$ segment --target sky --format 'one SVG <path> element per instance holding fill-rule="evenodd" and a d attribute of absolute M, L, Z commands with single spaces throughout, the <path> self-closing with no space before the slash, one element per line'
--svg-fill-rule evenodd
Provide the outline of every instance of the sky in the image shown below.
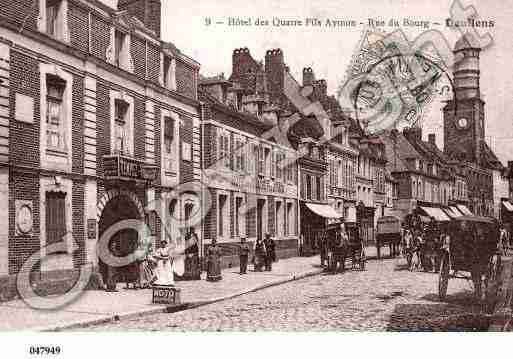
<path fill-rule="evenodd" d="M 361 38 L 364 27 L 358 23 L 374 19 L 384 20 L 387 24 L 390 19 L 398 19 L 402 25 L 404 20 L 438 22 L 442 25 L 432 25 L 431 29 L 440 30 L 452 46 L 459 37 L 461 33 L 443 25 L 448 17 L 452 0 L 309 0 L 196 0 L 187 2 L 170 0 L 162 0 L 162 39 L 174 43 L 181 51 L 197 60 L 201 65 L 201 73 L 206 76 L 216 75 L 223 72 L 227 78 L 231 73 L 231 57 L 234 48 L 248 47 L 255 60 L 263 60 L 267 49 L 281 48 L 291 72 L 297 80 L 301 81 L 303 67 L 313 67 L 317 79 L 326 79 L 329 93 L 335 94 L 336 89 L 344 80 L 348 66 Z M 479 19 L 494 21 L 495 27 L 477 30 L 482 34 L 489 32 L 493 39 L 493 44 L 481 52 L 481 94 L 485 101 L 486 141 L 504 164 L 508 160 L 513 160 L 513 110 L 513 73 L 512 69 L 513 43 L 510 36 L 513 32 L 513 7 L 507 5 L 506 1 L 496 0 L 478 1 L 461 0 L 463 7 L 474 6 Z M 280 27 L 254 25 L 256 18 L 263 19 L 299 20 L 303 21 L 307 18 L 346 20 L 356 20 L 359 25 L 355 27 L 331 28 L 323 26 Z M 444 98 L 436 97 L 425 112 L 423 120 L 423 137 L 427 138 L 428 133 L 436 133 L 438 146 L 443 147 L 442 107 Z M 418 26 L 401 27 L 411 40 L 427 29 Z M 252 21 L 253 26 L 227 26 L 228 17 Z M 117 0 L 102 0 L 111 6 L 116 7 Z M 207 17 L 213 22 L 209 27 L 205 23 Z M 217 25 L 215 21 L 223 21 L 224 25 Z M 387 26 L 384 31 L 394 30 Z"/>

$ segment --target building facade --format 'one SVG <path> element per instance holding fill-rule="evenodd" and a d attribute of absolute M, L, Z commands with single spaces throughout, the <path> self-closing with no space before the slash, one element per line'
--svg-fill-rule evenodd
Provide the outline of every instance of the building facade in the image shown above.
<path fill-rule="evenodd" d="M 83 264 L 92 263 L 97 270 L 99 282 L 124 280 L 127 273 L 123 268 L 113 269 L 99 259 L 95 249 L 99 238 L 112 225 L 124 219 L 138 219 L 148 224 L 155 242 L 179 234 L 166 232 L 156 212 L 184 213 L 182 200 L 172 202 L 172 191 L 179 183 L 200 181 L 199 142 L 199 103 L 197 99 L 197 76 L 200 64 L 183 54 L 171 44 L 160 41 L 160 3 L 153 1 L 120 1 L 119 12 L 97 1 L 49 0 L 18 2 L 1 1 L 0 44 L 1 71 L 0 118 L 0 197 L 3 224 L 0 228 L 0 293 L 4 299 L 14 296 L 13 279 L 20 270 L 35 270 L 23 267 L 28 257 L 36 255 L 44 259 L 36 270 L 38 288 L 56 288 L 55 282 L 70 283 Z M 119 255 L 123 255 L 137 244 L 137 234 L 128 231 L 115 234 L 109 245 Z M 153 202 L 162 197 L 171 200 L 158 202 L 158 209 Z"/>
<path fill-rule="evenodd" d="M 229 82 L 222 76 L 202 79 L 200 83 L 200 98 L 204 103 L 202 120 L 203 172 L 202 182 L 207 185 L 211 196 L 211 207 L 205 218 L 203 227 L 205 250 L 214 237 L 222 248 L 222 265 L 226 267 L 238 264 L 238 244 L 243 236 L 250 243 L 269 234 L 275 238 L 277 256 L 283 258 L 298 255 L 298 197 L 296 151 L 292 148 L 265 138 L 265 132 L 270 130 L 277 122 L 279 113 L 278 108 L 269 103 L 264 78 L 259 76 L 258 91 L 237 96 L 242 85 L 234 75 Z M 243 49 L 236 49 L 235 55 L 241 54 L 249 59 L 251 55 Z M 241 66 L 240 62 L 244 61 L 243 56 L 234 56 L 235 67 Z"/>

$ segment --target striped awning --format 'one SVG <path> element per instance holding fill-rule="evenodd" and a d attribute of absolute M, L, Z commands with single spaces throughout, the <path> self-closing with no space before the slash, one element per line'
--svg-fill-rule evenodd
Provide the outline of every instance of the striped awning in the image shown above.
<path fill-rule="evenodd" d="M 463 216 L 463 212 L 462 214 L 457 208 L 457 207 L 454 206 L 450 206 L 450 208 L 455 215 L 456 217 L 460 217 Z"/>
<path fill-rule="evenodd" d="M 429 217 L 433 217 L 437 221 L 450 221 L 450 219 L 440 208 L 432 207 L 420 207 Z"/>
<path fill-rule="evenodd" d="M 464 215 L 473 216 L 473 213 L 464 205 L 459 205 L 458 203 L 457 207 Z"/>

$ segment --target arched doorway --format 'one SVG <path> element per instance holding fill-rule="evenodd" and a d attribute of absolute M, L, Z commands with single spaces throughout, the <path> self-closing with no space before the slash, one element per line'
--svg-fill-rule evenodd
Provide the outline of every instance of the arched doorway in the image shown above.
<path fill-rule="evenodd" d="M 98 223 L 99 239 L 109 227 L 120 221 L 128 219 L 133 219 L 144 220 L 144 213 L 141 205 L 137 197 L 131 193 L 109 192 L 105 195 L 105 200 L 99 201 L 106 204 L 101 208 L 99 208 L 100 217 Z M 116 284 L 120 282 L 133 282 L 137 275 L 137 264 L 133 263 L 120 267 L 116 267 L 103 262 L 100 257 L 98 260 L 101 277 L 109 289 L 114 289 Z M 122 229 L 113 234 L 109 240 L 108 247 L 112 255 L 119 257 L 124 257 L 133 253 L 137 249 L 138 241 L 138 234 L 136 230 L 128 228 Z"/>

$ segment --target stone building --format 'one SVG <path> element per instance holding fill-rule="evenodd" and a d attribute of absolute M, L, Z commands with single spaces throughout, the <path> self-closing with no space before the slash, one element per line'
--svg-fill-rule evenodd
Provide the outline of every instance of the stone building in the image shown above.
<path fill-rule="evenodd" d="M 160 41 L 160 2 L 147 0 L 119 1 L 119 12 L 96 0 L 29 0 L 13 1 L 1 0 L 0 30 L 0 182 L 0 296 L 5 299 L 14 296 L 13 281 L 28 257 L 34 255 L 45 259 L 36 269 L 35 286 L 41 290 L 62 287 L 74 279 L 82 264 L 91 263 L 105 277 L 110 268 L 98 259 L 95 249 L 98 239 L 107 228 L 123 219 L 139 219 L 149 224 L 154 240 L 177 236 L 163 230 L 155 209 L 182 215 L 187 205 L 181 198 L 173 202 L 173 190 L 179 183 L 200 181 L 199 143 L 199 102 L 197 98 L 197 76 L 200 64 L 183 54 L 171 44 Z M 134 247 L 137 235 L 129 230 L 115 234 L 111 247 L 121 256 Z M 125 272 L 120 268 L 113 271 L 113 280 L 123 280 Z M 161 196 L 170 200 L 159 202 L 162 208 L 154 208 L 153 201 Z"/>
<path fill-rule="evenodd" d="M 277 256 L 281 258 L 297 255 L 298 251 L 298 201 L 296 151 L 286 144 L 276 142 L 274 138 L 266 135 L 279 121 L 281 112 L 277 106 L 270 103 L 265 72 L 253 59 L 248 49 L 235 49 L 233 59 L 233 72 L 229 82 L 223 75 L 209 78 L 202 78 L 200 82 L 200 99 L 204 104 L 202 108 L 202 130 L 203 176 L 202 181 L 208 188 L 211 198 L 211 207 L 205 218 L 203 229 L 205 248 L 215 237 L 222 248 L 222 263 L 224 267 L 238 265 L 238 244 L 243 236 L 251 244 L 258 238 L 263 238 L 268 233 L 275 238 Z M 247 80 L 240 74 L 247 63 L 253 63 L 256 76 Z"/>

